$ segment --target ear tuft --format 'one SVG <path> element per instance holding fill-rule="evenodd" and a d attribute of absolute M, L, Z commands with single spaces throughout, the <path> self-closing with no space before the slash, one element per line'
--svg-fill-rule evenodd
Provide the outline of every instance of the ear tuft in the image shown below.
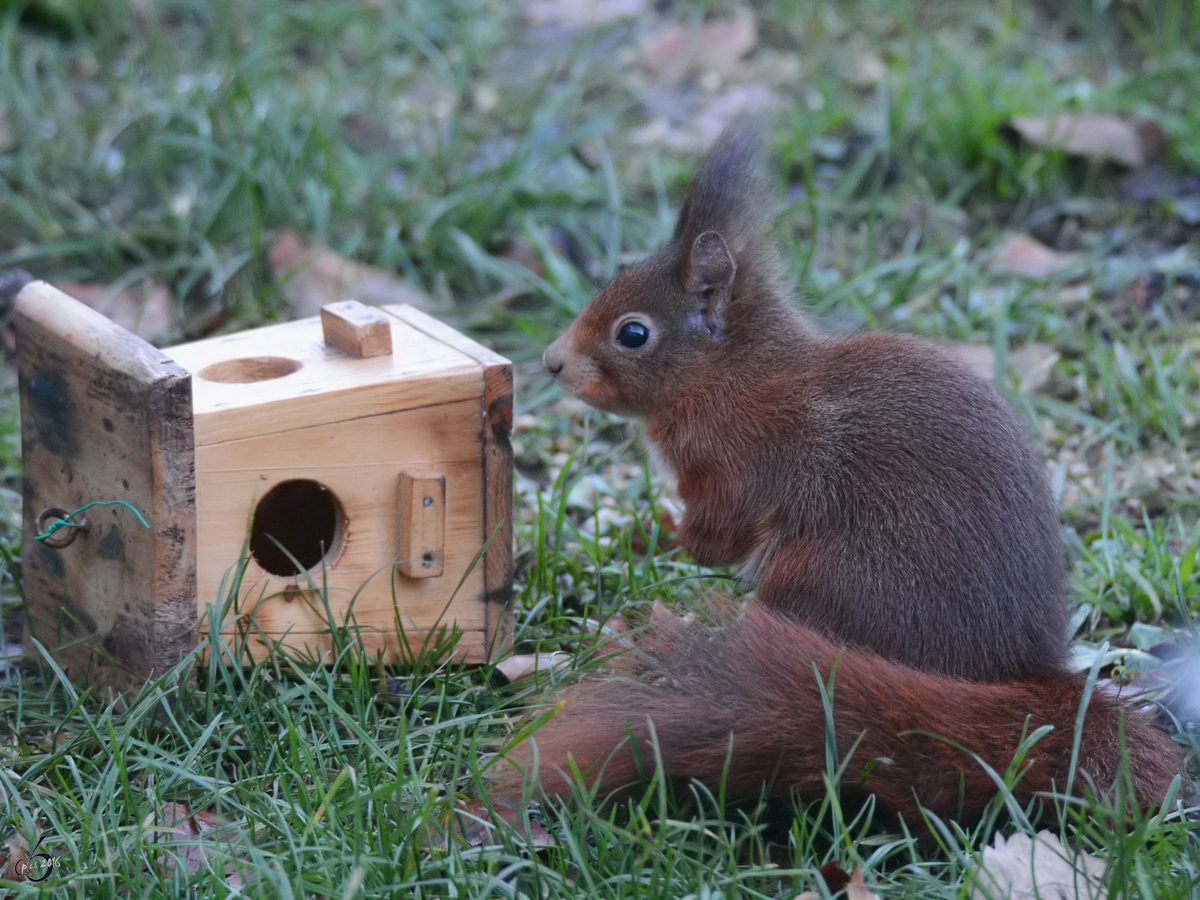
<path fill-rule="evenodd" d="M 702 297 L 705 306 L 704 315 L 707 329 L 714 340 L 721 340 L 726 337 L 728 329 L 727 315 L 732 298 L 732 290 L 737 268 L 735 260 L 724 238 L 717 231 L 705 231 L 696 237 L 692 245 L 688 260 L 687 276 L 685 282 L 688 293 Z"/>
<path fill-rule="evenodd" d="M 686 288 L 689 293 L 704 294 L 714 291 L 731 291 L 737 267 L 733 256 L 722 235 L 715 231 L 705 231 L 696 237 L 689 254 Z"/>

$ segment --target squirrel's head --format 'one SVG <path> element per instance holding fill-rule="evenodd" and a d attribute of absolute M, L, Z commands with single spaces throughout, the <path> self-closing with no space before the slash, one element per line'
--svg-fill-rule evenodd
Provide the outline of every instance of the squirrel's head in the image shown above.
<path fill-rule="evenodd" d="M 671 244 L 658 253 L 623 272 L 591 300 L 568 330 L 545 350 L 544 365 L 566 391 L 595 407 L 624 415 L 642 417 L 670 402 L 723 346 L 729 338 L 727 316 L 738 266 L 722 234 L 709 230 L 697 236 L 686 254 Z"/>
<path fill-rule="evenodd" d="M 760 175 L 761 138 L 758 130 L 742 121 L 722 135 L 691 181 L 670 242 L 662 250 L 622 273 L 590 301 L 570 328 L 547 349 L 542 362 L 565 390 L 593 406 L 624 415 L 643 417 L 677 400 L 716 370 L 714 365 L 733 348 L 743 348 L 757 337 L 736 332 L 749 326 L 753 311 L 774 300 L 778 293 L 775 260 L 765 237 L 772 205 Z"/>

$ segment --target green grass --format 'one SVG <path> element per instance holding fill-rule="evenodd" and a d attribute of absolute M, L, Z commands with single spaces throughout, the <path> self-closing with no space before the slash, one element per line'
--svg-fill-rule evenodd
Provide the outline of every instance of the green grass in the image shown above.
<path fill-rule="evenodd" d="M 687 604 L 696 591 L 730 584 L 690 562 L 661 529 L 666 502 L 632 426 L 561 402 L 535 361 L 600 283 L 670 234 L 671 216 L 696 155 L 634 142 L 650 89 L 627 62 L 642 25 L 564 33 L 527 30 L 517 9 L 484 0 L 406 2 L 48 2 L 0 4 L 0 100 L 12 144 L 0 157 L 0 266 L 20 265 L 49 280 L 162 281 L 179 297 L 175 339 L 249 327 L 284 315 L 265 249 L 285 227 L 408 278 L 445 303 L 455 321 L 518 362 L 516 647 L 525 652 L 589 648 L 588 618 L 643 620 L 652 601 Z M 1012 397 L 1043 446 L 1061 496 L 1082 657 L 1102 643 L 1140 651 L 1195 621 L 1200 598 L 1198 563 L 1200 232 L 1189 220 L 1189 194 L 1132 202 L 1117 171 L 1008 141 L 1000 126 L 1013 115 L 1118 110 L 1155 116 L 1168 136 L 1167 166 L 1194 178 L 1200 155 L 1200 10 L 1189 0 L 1035 3 L 780 0 L 758 4 L 760 50 L 798 65 L 773 122 L 781 216 L 777 232 L 796 289 L 831 327 L 896 329 L 1010 350 L 1040 340 L 1060 355 L 1045 389 Z M 651 793 L 633 809 L 544 811 L 555 846 L 533 850 L 507 834 L 497 846 L 430 851 L 427 841 L 456 797 L 474 794 L 493 751 L 511 737 L 540 687 L 505 688 L 490 667 L 464 671 L 428 655 L 382 671 L 338 622 L 339 663 L 329 670 L 283 656 L 243 669 L 237 646 L 216 649 L 188 678 L 163 677 L 125 707 L 108 706 L 52 669 L 11 671 L 0 685 L 0 834 L 49 832 L 45 846 L 65 863 L 48 883 L 75 897 L 225 895 L 226 864 L 241 866 L 247 897 L 393 896 L 401 884 L 416 896 L 789 897 L 817 887 L 816 866 L 861 863 L 884 896 L 960 897 L 992 821 L 969 833 L 947 823 L 933 847 L 831 797 L 796 816 L 724 808 L 712 797 Z M 1169 809 L 1118 828 L 1095 805 L 1065 815 L 1064 835 L 1110 861 L 1113 896 L 1190 897 L 1200 886 L 1200 850 L 1190 827 Z M 0 383 L 1 644 L 19 640 L 19 429 L 11 364 Z M 987 253 L 1012 229 L 1080 254 L 1077 274 L 1036 282 L 991 271 Z M 181 862 L 190 842 L 151 823 L 169 802 L 220 814 L 230 830 L 191 843 L 196 872 Z M 841 67 L 865 46 L 887 65 L 882 81 L 856 87 Z M 677 14 L 700 17 L 732 3 L 677 3 Z M 1145 654 L 1114 654 L 1117 673 L 1137 671 Z M 34 897 L 36 885 L 4 887 Z"/>

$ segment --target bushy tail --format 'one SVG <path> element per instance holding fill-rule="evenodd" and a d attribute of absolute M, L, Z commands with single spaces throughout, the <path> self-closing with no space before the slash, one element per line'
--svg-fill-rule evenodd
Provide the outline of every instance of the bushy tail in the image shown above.
<path fill-rule="evenodd" d="M 874 794 L 879 802 L 910 821 L 918 821 L 920 805 L 944 818 L 968 821 L 981 815 L 998 788 L 980 761 L 1003 776 L 1028 737 L 1043 726 L 1052 726 L 1026 752 L 1013 794 L 1022 803 L 1038 792 L 1109 791 L 1118 778 L 1124 749 L 1138 802 L 1159 802 L 1183 764 L 1182 750 L 1148 716 L 1098 691 L 1089 696 L 1073 784 L 1069 785 L 1077 713 L 1085 695 L 1083 680 L 1067 677 L 992 684 L 970 682 L 916 671 L 861 651 L 843 650 L 797 624 L 756 605 L 717 629 L 695 627 L 650 635 L 639 650 L 636 675 L 586 682 L 560 694 L 554 713 L 536 733 L 508 754 L 513 763 L 491 794 L 494 802 L 516 802 L 522 793 L 522 770 L 536 768 L 541 789 L 551 796 L 571 795 L 570 759 L 602 797 L 632 793 L 652 773 L 659 758 L 665 775 L 676 781 L 696 780 L 734 800 L 758 798 L 762 793 L 811 799 L 823 796 L 827 762 L 827 709 L 832 709 L 832 745 L 839 763 L 849 758 L 841 780 L 842 791 Z"/>

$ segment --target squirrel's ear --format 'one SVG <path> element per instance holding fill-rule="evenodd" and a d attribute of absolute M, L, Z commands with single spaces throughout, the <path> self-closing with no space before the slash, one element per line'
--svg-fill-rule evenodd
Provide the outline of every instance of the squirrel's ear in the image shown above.
<path fill-rule="evenodd" d="M 731 299 L 733 282 L 736 272 L 736 263 L 723 237 L 716 231 L 705 231 L 696 237 L 690 250 L 685 284 L 688 293 L 701 296 L 706 300 L 705 319 L 706 325 L 713 339 L 723 339 L 726 334 L 726 316 Z"/>

